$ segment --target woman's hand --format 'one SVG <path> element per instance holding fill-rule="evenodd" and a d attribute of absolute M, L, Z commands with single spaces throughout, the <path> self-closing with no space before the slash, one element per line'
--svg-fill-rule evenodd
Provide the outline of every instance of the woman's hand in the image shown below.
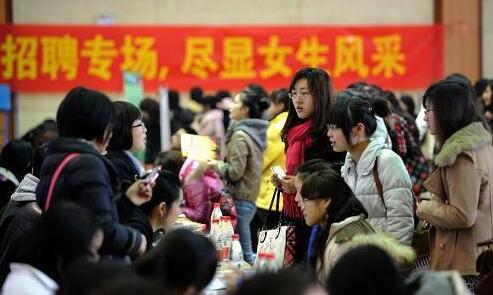
<path fill-rule="evenodd" d="M 144 180 L 139 180 L 135 182 L 127 189 L 126 194 L 128 198 L 134 205 L 139 206 L 151 200 L 152 196 L 152 190 L 155 184 L 156 183 L 151 183 L 143 179 Z"/>
<path fill-rule="evenodd" d="M 278 177 L 274 174 L 271 177 L 271 182 L 277 189 L 282 190 L 282 186 L 281 182 L 280 182 Z"/>
<path fill-rule="evenodd" d="M 296 176 L 291 175 L 287 175 L 282 178 L 279 178 L 278 181 L 280 182 L 282 191 L 289 194 L 294 194 L 296 193 L 296 189 L 294 181 L 295 177 Z"/>

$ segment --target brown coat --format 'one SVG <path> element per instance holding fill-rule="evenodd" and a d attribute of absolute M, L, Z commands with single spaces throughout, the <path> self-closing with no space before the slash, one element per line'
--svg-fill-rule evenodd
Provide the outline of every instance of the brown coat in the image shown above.
<path fill-rule="evenodd" d="M 451 136 L 444 144 L 435 160 L 437 168 L 423 185 L 431 193 L 432 199 L 428 201 L 422 201 L 417 207 L 417 215 L 435 226 L 431 233 L 431 270 L 457 270 L 463 275 L 476 275 L 475 262 L 482 249 L 478 248 L 477 244 L 493 237 L 493 155 L 492 138 L 489 132 L 483 127 L 482 123 L 476 122 L 463 128 Z"/>

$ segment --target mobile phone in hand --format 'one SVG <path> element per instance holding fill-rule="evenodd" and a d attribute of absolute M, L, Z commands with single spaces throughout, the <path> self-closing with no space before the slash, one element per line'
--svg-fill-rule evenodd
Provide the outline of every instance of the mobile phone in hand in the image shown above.
<path fill-rule="evenodd" d="M 285 177 L 286 175 L 284 171 L 281 167 L 282 166 L 275 166 L 271 168 L 272 172 L 275 174 L 278 179 L 281 179 Z"/>
<path fill-rule="evenodd" d="M 159 176 L 161 168 L 161 166 L 158 166 L 154 168 L 153 169 L 146 177 L 145 180 L 148 184 L 153 184 Z"/>

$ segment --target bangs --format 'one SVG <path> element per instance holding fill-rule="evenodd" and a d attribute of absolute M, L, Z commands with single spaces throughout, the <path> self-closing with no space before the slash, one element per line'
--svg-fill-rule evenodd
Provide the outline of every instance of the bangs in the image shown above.
<path fill-rule="evenodd" d="M 331 109 L 329 113 L 329 117 L 328 122 L 329 126 L 337 128 L 341 128 L 347 140 L 349 137 L 350 131 L 353 126 L 353 121 L 349 109 L 349 100 L 351 96 L 345 92 L 341 92 L 336 95 L 336 102 Z"/>

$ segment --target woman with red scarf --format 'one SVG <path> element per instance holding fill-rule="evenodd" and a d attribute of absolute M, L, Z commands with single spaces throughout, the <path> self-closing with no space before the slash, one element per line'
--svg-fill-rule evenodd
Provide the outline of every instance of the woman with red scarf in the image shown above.
<path fill-rule="evenodd" d="M 332 150 L 327 135 L 328 116 L 333 96 L 333 87 L 331 79 L 323 69 L 317 68 L 303 68 L 297 72 L 290 83 L 289 96 L 291 100 L 285 125 L 281 133 L 281 137 L 286 147 L 286 176 L 282 178 L 272 178 L 275 185 L 283 191 L 283 221 L 296 225 L 297 243 L 295 258 L 297 263 L 305 259 L 308 249 L 308 243 L 310 235 L 310 228 L 305 224 L 303 215 L 295 200 L 296 190 L 294 183 L 297 168 L 306 161 L 313 159 L 323 159 L 334 165 L 335 170 L 339 172 L 345 158 L 345 153 L 337 153 Z"/>

